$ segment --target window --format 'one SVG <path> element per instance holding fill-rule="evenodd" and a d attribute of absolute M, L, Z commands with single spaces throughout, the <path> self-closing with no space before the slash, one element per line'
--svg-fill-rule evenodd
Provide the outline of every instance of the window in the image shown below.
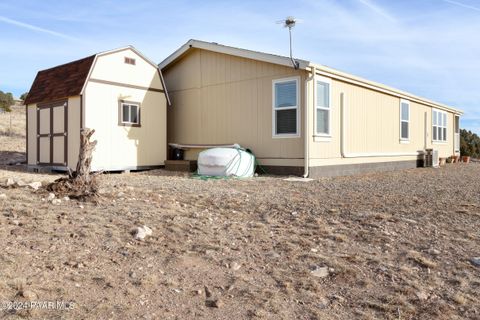
<path fill-rule="evenodd" d="M 140 106 L 138 103 L 122 101 L 118 104 L 120 105 L 120 109 L 119 114 L 120 112 L 120 119 L 119 124 L 125 126 L 140 126 Z"/>
<path fill-rule="evenodd" d="M 136 60 L 133 58 L 125 57 L 124 63 L 125 62 L 127 64 L 135 65 L 136 64 Z"/>
<path fill-rule="evenodd" d="M 410 105 L 409 101 L 401 99 L 400 104 L 400 140 L 403 141 L 408 141 L 409 139 L 409 135 L 410 109 Z"/>
<path fill-rule="evenodd" d="M 433 109 L 432 112 L 432 135 L 433 141 L 438 142 L 446 142 L 447 140 L 447 113 L 439 110 Z"/>
<path fill-rule="evenodd" d="M 316 104 L 315 108 L 316 112 L 316 135 L 326 136 L 330 136 L 330 132 L 331 130 L 330 126 L 331 122 L 331 107 L 330 90 L 331 84 L 330 80 L 326 78 L 320 77 L 320 80 L 316 81 Z"/>
<path fill-rule="evenodd" d="M 297 78 L 290 79 L 274 80 L 273 83 L 273 136 L 281 137 L 298 136 L 298 80 Z"/>

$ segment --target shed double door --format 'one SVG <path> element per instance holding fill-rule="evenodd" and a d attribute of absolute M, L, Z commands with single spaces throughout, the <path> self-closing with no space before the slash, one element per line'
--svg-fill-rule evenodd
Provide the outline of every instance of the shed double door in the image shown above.
<path fill-rule="evenodd" d="M 37 164 L 41 165 L 60 166 L 67 166 L 67 151 L 68 147 L 67 143 L 68 121 L 68 114 L 67 101 L 60 101 L 60 102 L 44 104 L 37 107 Z"/>

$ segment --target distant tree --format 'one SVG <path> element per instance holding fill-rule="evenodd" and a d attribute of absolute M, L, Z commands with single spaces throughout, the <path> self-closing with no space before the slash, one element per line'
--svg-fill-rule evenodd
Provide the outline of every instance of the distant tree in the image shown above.
<path fill-rule="evenodd" d="M 12 93 L 8 92 L 9 93 L 4 93 L 4 92 L 0 90 L 0 108 L 8 112 L 12 111 L 10 107 L 14 104 L 14 99 Z"/>
<path fill-rule="evenodd" d="M 25 101 L 26 98 L 28 94 L 28 92 L 26 92 L 22 94 L 21 95 L 19 99 L 23 101 Z"/>
<path fill-rule="evenodd" d="M 480 156 L 480 138 L 477 134 L 473 133 L 469 130 L 461 129 L 460 132 L 460 151 L 461 155 L 470 156 L 474 158 L 479 158 Z"/>

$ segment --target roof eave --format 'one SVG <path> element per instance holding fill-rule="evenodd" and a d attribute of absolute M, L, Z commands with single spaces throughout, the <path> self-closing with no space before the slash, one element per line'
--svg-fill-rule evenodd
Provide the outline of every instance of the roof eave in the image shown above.
<path fill-rule="evenodd" d="M 402 98 L 423 104 L 436 108 L 446 110 L 458 115 L 463 115 L 464 111 L 444 104 L 420 97 L 398 89 L 396 89 L 380 83 L 372 81 L 356 76 L 322 65 L 310 62 L 307 67 L 308 69 L 314 68 L 320 73 L 326 76 L 343 81 L 350 83 L 359 85 Z"/>
<path fill-rule="evenodd" d="M 159 64 L 160 69 L 162 70 L 182 57 L 188 51 L 193 48 L 201 49 L 245 58 L 289 67 L 293 67 L 292 62 L 288 57 L 279 56 L 266 53 L 253 51 L 249 50 L 222 45 L 191 39 L 170 55 Z M 296 60 L 299 64 L 299 69 L 305 70 L 311 62 L 297 59 Z"/>

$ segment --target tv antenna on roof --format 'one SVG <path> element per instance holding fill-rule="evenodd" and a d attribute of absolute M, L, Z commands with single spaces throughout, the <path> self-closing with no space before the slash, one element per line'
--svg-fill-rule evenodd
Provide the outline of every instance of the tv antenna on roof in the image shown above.
<path fill-rule="evenodd" d="M 299 67 L 299 62 L 294 59 L 293 57 L 292 50 L 292 28 L 295 27 L 296 23 L 300 23 L 302 21 L 293 17 L 294 16 L 290 16 L 283 20 L 277 21 L 278 24 L 283 24 L 284 27 L 289 29 L 289 37 L 290 43 L 289 41 L 290 47 L 290 58 L 292 62 L 294 69 L 298 69 Z"/>

